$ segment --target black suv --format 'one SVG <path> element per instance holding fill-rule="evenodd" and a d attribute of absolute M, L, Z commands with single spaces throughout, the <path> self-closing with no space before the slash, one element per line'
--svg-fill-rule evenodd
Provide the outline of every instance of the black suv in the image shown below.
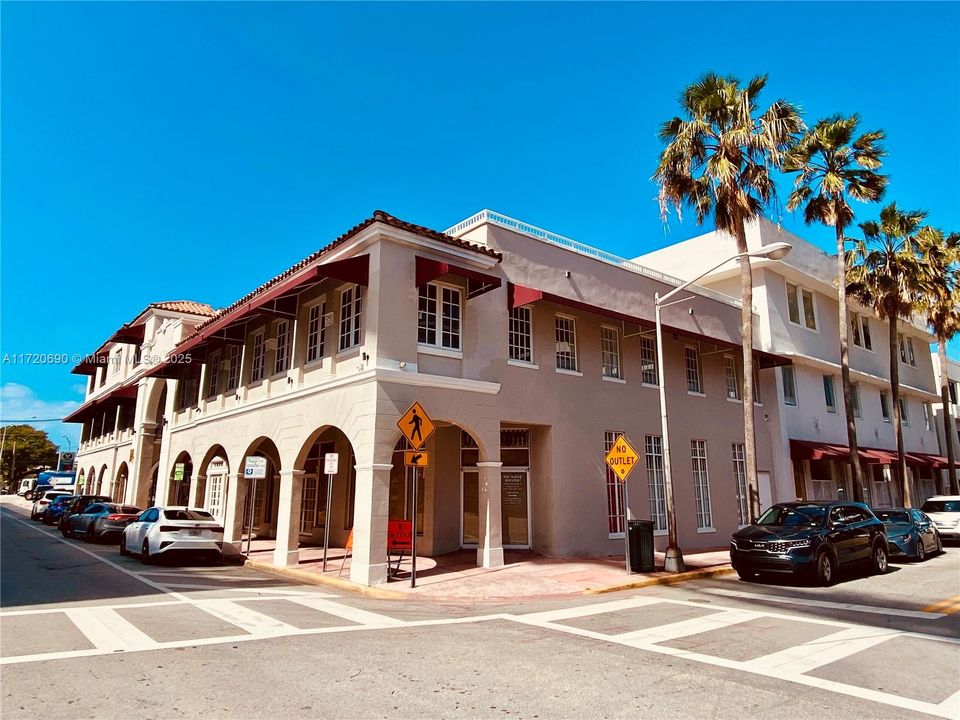
<path fill-rule="evenodd" d="M 866 505 L 857 502 L 796 502 L 776 504 L 763 513 L 755 525 L 746 526 L 731 537 L 731 564 L 743 580 L 765 573 L 791 573 L 811 576 L 823 585 L 833 584 L 840 567 L 856 563 L 869 563 L 876 574 L 887 572 L 888 548 L 885 526 Z"/>

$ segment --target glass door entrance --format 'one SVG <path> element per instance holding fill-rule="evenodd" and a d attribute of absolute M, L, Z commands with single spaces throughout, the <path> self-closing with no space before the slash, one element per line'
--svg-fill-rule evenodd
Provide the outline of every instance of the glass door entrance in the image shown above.
<path fill-rule="evenodd" d="M 502 546 L 512 548 L 530 548 L 529 479 L 529 471 L 524 468 L 520 469 L 502 469 L 501 474 L 501 502 Z M 467 548 L 479 546 L 481 530 L 479 520 L 479 473 L 475 470 L 463 470 L 461 476 L 462 519 L 461 524 L 461 546 Z"/>

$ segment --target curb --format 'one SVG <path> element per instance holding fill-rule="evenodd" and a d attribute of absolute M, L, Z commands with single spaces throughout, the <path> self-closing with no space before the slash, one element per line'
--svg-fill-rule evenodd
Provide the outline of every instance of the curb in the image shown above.
<path fill-rule="evenodd" d="M 690 580 L 698 579 L 728 574 L 735 572 L 731 564 L 699 570 L 695 570 L 677 574 L 664 575 L 631 582 L 583 591 L 587 595 L 597 595 L 652 586 L 676 584 Z"/>
<path fill-rule="evenodd" d="M 378 599 L 400 599 L 409 598 L 408 594 L 397 591 L 371 587 L 361 586 L 337 577 L 328 577 L 297 569 L 277 567 L 268 563 L 248 559 L 242 564 L 245 567 L 304 583 L 321 586 L 328 586 L 363 596 Z"/>

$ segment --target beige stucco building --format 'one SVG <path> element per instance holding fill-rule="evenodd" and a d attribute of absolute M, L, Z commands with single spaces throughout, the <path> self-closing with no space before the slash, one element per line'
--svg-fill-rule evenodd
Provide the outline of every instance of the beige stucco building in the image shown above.
<path fill-rule="evenodd" d="M 640 467 L 628 478 L 631 516 L 655 520 L 661 549 L 667 540 L 658 384 L 663 380 L 670 409 L 670 439 L 679 539 L 684 548 L 724 547 L 746 515 L 742 406 L 728 391 L 729 372 L 739 364 L 739 301 L 714 290 L 692 287 L 689 301 L 664 310 L 664 378 L 658 378 L 652 300 L 682 283 L 679 279 L 486 210 L 442 233 L 378 213 L 217 313 L 197 303 L 156 303 L 118 330 L 90 360 L 73 371 L 92 375 L 87 401 L 70 419 L 85 423 L 77 460 L 90 482 L 141 507 L 154 502 L 204 506 L 224 522 L 226 541 L 239 544 L 251 517 L 255 536 L 275 538 L 274 564 L 297 564 L 300 545 L 318 543 L 328 522 L 332 544 L 343 545 L 352 533 L 351 580 L 369 586 L 387 580 L 387 520 L 416 517 L 419 553 L 428 556 L 476 547 L 478 565 L 502 565 L 504 548 L 529 548 L 554 557 L 601 556 L 623 553 L 623 491 L 602 460 L 615 435 L 624 433 L 641 454 Z M 431 460 L 414 499 L 397 420 L 417 400 L 439 426 L 425 446 Z M 780 462 L 777 431 L 757 431 L 757 460 L 765 506 L 793 483 L 790 465 Z M 775 421 L 780 379 L 774 368 L 791 362 L 768 345 L 757 353 L 760 399 L 754 410 L 759 429 Z M 341 457 L 328 509 L 322 459 L 330 451 Z M 268 478 L 255 485 L 244 476 L 246 457 L 266 457 Z"/>

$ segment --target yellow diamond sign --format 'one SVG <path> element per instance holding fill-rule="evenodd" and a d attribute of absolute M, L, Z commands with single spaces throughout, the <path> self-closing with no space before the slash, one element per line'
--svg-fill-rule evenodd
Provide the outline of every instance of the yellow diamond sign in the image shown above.
<path fill-rule="evenodd" d="M 640 456 L 623 435 L 619 435 L 614 444 L 605 457 L 605 462 L 617 476 L 622 483 L 637 464 Z"/>
<path fill-rule="evenodd" d="M 419 403 L 415 402 L 400 419 L 397 424 L 402 433 L 414 450 L 419 450 L 435 430 L 436 426 Z"/>

